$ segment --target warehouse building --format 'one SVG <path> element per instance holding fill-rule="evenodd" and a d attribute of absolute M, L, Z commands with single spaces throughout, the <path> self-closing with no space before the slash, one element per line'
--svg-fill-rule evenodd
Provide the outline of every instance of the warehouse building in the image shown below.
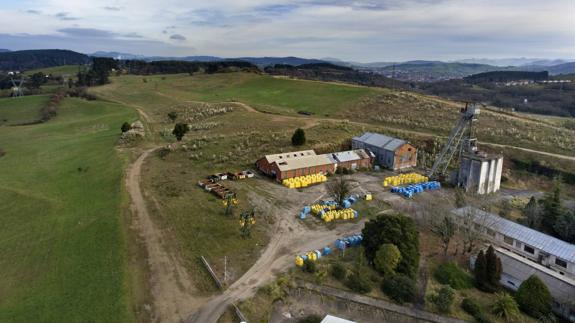
<path fill-rule="evenodd" d="M 284 179 L 320 173 L 325 174 L 335 172 L 336 163 L 327 155 L 318 155 L 312 150 L 307 150 L 305 151 L 301 151 L 278 154 L 268 155 L 256 161 L 256 167 L 262 172 L 267 175 L 275 178 L 276 180 L 281 181 Z"/>
<path fill-rule="evenodd" d="M 352 138 L 352 149 L 367 149 L 375 155 L 375 163 L 381 166 L 394 170 L 399 170 L 414 167 L 417 165 L 417 149 L 413 146 L 404 140 L 380 134 L 367 132 L 361 136 Z"/>

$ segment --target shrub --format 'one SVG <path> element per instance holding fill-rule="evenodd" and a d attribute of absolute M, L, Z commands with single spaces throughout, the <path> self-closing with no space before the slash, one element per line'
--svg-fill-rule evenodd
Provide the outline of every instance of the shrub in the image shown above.
<path fill-rule="evenodd" d="M 2 156 L 6 155 L 6 151 L 1 148 L 0 149 L 0 157 L 4 157 Z"/>
<path fill-rule="evenodd" d="M 331 269 L 331 275 L 335 278 L 340 281 L 343 281 L 346 277 L 347 271 L 345 267 L 341 264 L 339 263 L 335 263 L 337 264 L 332 265 L 330 269 Z"/>
<path fill-rule="evenodd" d="M 322 319 L 322 317 L 318 315 L 314 314 L 311 314 L 299 320 L 298 319 L 298 323 L 321 323 Z"/>
<path fill-rule="evenodd" d="M 434 273 L 434 277 L 440 284 L 448 285 L 455 290 L 466 289 L 473 287 L 473 281 L 471 276 L 466 272 L 459 267 L 456 263 L 452 262 L 441 263 L 435 270 Z"/>
<path fill-rule="evenodd" d="M 448 313 L 451 311 L 451 307 L 453 303 L 455 295 L 455 290 L 448 286 L 443 286 L 437 293 L 431 296 L 431 301 L 437 308 L 441 313 Z"/>
<path fill-rule="evenodd" d="M 490 320 L 486 317 L 481 308 L 474 300 L 469 298 L 465 298 L 462 302 L 461 305 L 462 309 L 473 317 L 474 317 L 475 321 L 479 323 L 490 323 Z"/>
<path fill-rule="evenodd" d="M 306 138 L 304 130 L 300 128 L 296 129 L 291 139 L 292 143 L 292 145 L 296 146 L 300 146 L 305 144 L 306 140 Z"/>
<path fill-rule="evenodd" d="M 124 122 L 121 127 L 121 132 L 124 133 L 130 130 L 131 128 L 131 126 L 128 122 Z"/>
<path fill-rule="evenodd" d="M 536 276 L 532 275 L 520 285 L 515 298 L 518 304 L 523 311 L 529 315 L 536 318 L 547 315 L 551 312 L 551 307 L 552 297 L 546 285 Z"/>
<path fill-rule="evenodd" d="M 416 292 L 415 283 L 412 279 L 405 275 L 398 274 L 389 277 L 385 277 L 382 284 L 381 289 L 384 293 L 397 302 L 401 304 L 407 302 L 411 302 L 414 300 Z"/>
<path fill-rule="evenodd" d="M 181 141 L 184 135 L 188 132 L 189 128 L 188 128 L 187 124 L 181 123 L 177 123 L 174 128 L 172 132 L 172 133 L 176 138 L 179 141 Z"/>
<path fill-rule="evenodd" d="M 495 293 L 495 301 L 492 306 L 492 311 L 494 315 L 508 322 L 514 321 L 519 315 L 519 308 L 514 298 L 510 295 L 504 292 L 502 293 Z"/>
<path fill-rule="evenodd" d="M 314 273 L 317 271 L 317 267 L 315 262 L 308 259 L 306 259 L 303 264 L 302 268 L 304 272 L 313 273 Z"/>
<path fill-rule="evenodd" d="M 173 122 L 174 121 L 177 119 L 178 115 L 176 111 L 172 111 L 168 113 L 168 115 L 169 119 Z"/>
<path fill-rule="evenodd" d="M 372 290 L 372 286 L 370 280 L 365 277 L 366 276 L 359 273 L 355 272 L 349 275 L 346 284 L 350 289 L 358 293 L 363 294 L 368 293 Z"/>
<path fill-rule="evenodd" d="M 385 276 L 394 274 L 395 270 L 401 259 L 401 254 L 399 250 L 396 245 L 387 243 L 381 246 L 376 253 L 374 261 L 375 267 L 377 270 Z"/>

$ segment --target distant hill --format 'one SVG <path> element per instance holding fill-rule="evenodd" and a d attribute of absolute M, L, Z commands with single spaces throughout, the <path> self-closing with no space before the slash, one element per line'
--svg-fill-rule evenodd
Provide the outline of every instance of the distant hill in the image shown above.
<path fill-rule="evenodd" d="M 6 49 L 0 49 L 0 53 L 6 52 L 10 52 L 10 50 Z"/>
<path fill-rule="evenodd" d="M 483 64 L 455 63 L 449 63 L 438 61 L 410 61 L 403 63 L 385 66 L 381 68 L 374 68 L 375 71 L 389 77 L 393 77 L 397 79 L 408 81 L 433 81 L 462 78 L 474 74 L 498 70 L 503 69 L 500 67 Z"/>
<path fill-rule="evenodd" d="M 575 60 L 557 59 L 526 58 L 508 58 L 498 59 L 473 58 L 469 59 L 464 59 L 455 61 L 455 62 L 464 63 L 482 64 L 498 66 L 527 66 L 531 65 L 542 66 L 551 66 L 565 63 L 575 61 Z"/>
<path fill-rule="evenodd" d="M 569 62 L 571 63 L 566 63 L 550 66 L 542 66 L 534 65 L 523 67 L 527 70 L 532 71 L 548 71 L 550 75 L 571 74 L 575 73 L 575 62 Z"/>
<path fill-rule="evenodd" d="M 493 71 L 471 75 L 464 78 L 464 80 L 471 83 L 494 82 L 506 82 L 523 80 L 538 81 L 547 80 L 549 77 L 549 73 L 546 71 L 539 72 L 519 71 Z"/>
<path fill-rule="evenodd" d="M 26 70 L 50 67 L 65 65 L 75 65 L 88 63 L 90 59 L 87 55 L 68 50 L 49 49 L 47 50 L 29 50 L 4 52 L 0 53 L 0 71 L 11 71 L 15 70 L 22 71 Z"/>

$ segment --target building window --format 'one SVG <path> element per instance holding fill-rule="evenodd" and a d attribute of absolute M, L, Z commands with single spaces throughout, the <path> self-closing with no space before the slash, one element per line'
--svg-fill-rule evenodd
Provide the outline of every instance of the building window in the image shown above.
<path fill-rule="evenodd" d="M 487 230 L 486 231 L 489 236 L 494 237 L 495 237 L 496 233 L 494 230 L 487 228 Z"/>
<path fill-rule="evenodd" d="M 510 245 L 513 246 L 514 240 L 513 238 L 506 236 L 504 236 L 504 239 L 503 239 L 505 243 Z"/>
<path fill-rule="evenodd" d="M 535 252 L 534 248 L 527 245 L 524 246 L 524 251 L 531 254 L 534 254 Z"/>
<path fill-rule="evenodd" d="M 567 268 L 567 262 L 558 258 L 555 259 L 555 264 L 564 268 Z"/>

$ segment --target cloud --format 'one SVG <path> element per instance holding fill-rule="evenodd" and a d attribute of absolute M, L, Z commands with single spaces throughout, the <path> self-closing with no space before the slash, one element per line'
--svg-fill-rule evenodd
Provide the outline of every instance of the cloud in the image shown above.
<path fill-rule="evenodd" d="M 40 15 L 41 13 L 41 11 L 32 9 L 28 9 L 30 10 L 26 10 L 25 12 L 31 14 Z"/>
<path fill-rule="evenodd" d="M 180 41 L 185 41 L 187 38 L 184 36 L 180 34 L 174 34 L 170 36 L 170 39 Z"/>
<path fill-rule="evenodd" d="M 137 33 L 133 32 L 131 33 L 123 34 L 122 36 L 126 38 L 144 38 L 143 36 Z"/>
<path fill-rule="evenodd" d="M 60 32 L 69 36 L 77 37 L 92 38 L 112 38 L 118 35 L 118 34 L 108 31 L 99 29 L 91 28 L 87 28 L 72 27 L 68 28 L 64 28 L 57 30 Z"/>
<path fill-rule="evenodd" d="M 69 13 L 67 12 L 59 12 L 57 13 L 53 16 L 57 18 L 60 20 L 64 21 L 68 21 L 79 20 L 79 18 L 69 16 Z"/>
<path fill-rule="evenodd" d="M 124 8 L 121 7 L 113 6 L 106 6 L 102 7 L 102 9 L 110 11 L 120 11 Z"/>

